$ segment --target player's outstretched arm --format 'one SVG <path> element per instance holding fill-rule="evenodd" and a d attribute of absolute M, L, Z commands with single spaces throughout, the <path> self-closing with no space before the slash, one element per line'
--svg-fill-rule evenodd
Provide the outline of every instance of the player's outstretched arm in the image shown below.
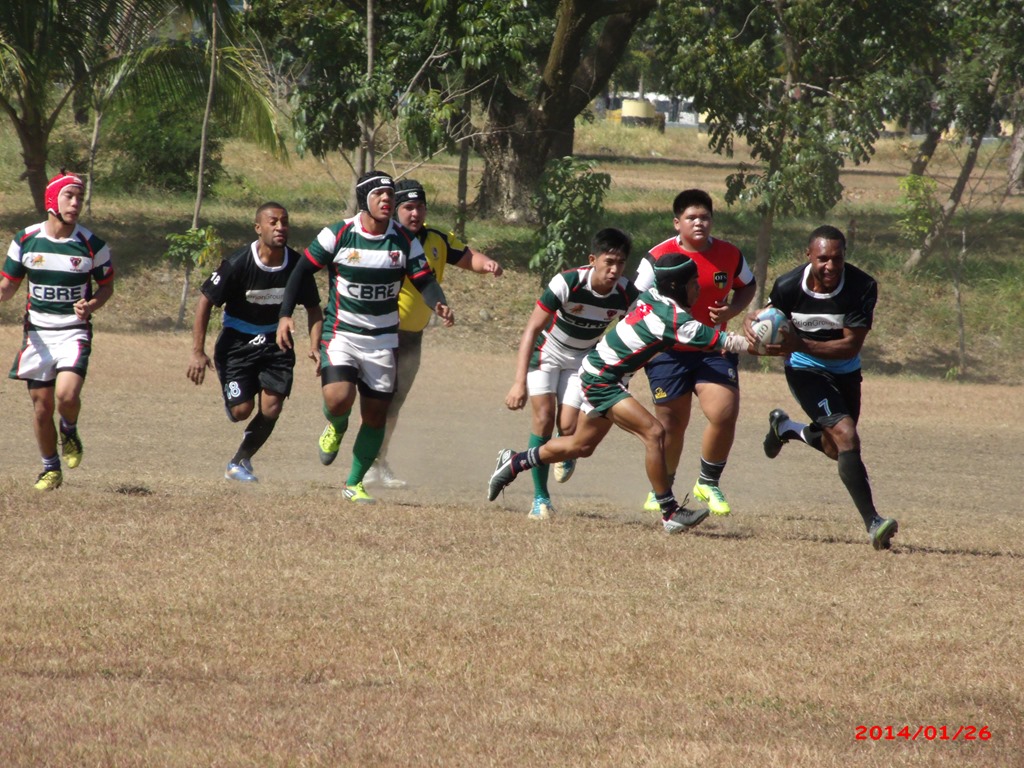
<path fill-rule="evenodd" d="M 500 263 L 482 253 L 478 252 L 467 246 L 466 251 L 462 258 L 455 264 L 459 267 L 480 274 L 491 274 L 495 277 L 499 277 L 504 273 Z"/>

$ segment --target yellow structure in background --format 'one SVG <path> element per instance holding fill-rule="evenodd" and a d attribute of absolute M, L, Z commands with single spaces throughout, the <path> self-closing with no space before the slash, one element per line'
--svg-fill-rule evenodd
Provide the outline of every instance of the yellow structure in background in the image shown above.
<path fill-rule="evenodd" d="M 629 126 L 655 127 L 662 133 L 665 129 L 665 115 L 657 112 L 654 105 L 649 101 L 641 99 L 625 99 L 622 103 L 622 108 L 617 110 L 607 110 L 606 119 Z"/>

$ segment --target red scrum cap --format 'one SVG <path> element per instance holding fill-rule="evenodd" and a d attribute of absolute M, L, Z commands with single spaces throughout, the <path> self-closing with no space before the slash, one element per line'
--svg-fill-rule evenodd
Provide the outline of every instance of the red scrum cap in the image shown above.
<path fill-rule="evenodd" d="M 68 186 L 79 186 L 84 188 L 84 183 L 81 178 L 73 174 L 69 174 L 62 170 L 61 172 L 50 180 L 46 188 L 45 195 L 45 205 L 47 212 L 51 212 L 58 216 L 59 211 L 58 204 L 58 198 L 62 190 Z"/>

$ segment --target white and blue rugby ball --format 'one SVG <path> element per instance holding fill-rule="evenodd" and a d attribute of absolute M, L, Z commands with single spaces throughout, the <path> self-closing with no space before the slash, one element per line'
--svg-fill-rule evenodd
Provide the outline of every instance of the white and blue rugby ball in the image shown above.
<path fill-rule="evenodd" d="M 759 354 L 765 354 L 767 344 L 777 344 L 781 342 L 782 334 L 791 332 L 791 326 L 785 314 L 779 309 L 772 307 L 768 307 L 757 313 L 755 321 L 752 325 L 752 330 L 756 340 L 756 349 Z"/>

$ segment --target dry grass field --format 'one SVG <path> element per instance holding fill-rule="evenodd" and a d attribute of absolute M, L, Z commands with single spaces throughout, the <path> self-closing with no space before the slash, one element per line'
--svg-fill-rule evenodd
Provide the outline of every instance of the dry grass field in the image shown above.
<path fill-rule="evenodd" d="M 526 519 L 531 492 L 525 478 L 490 505 L 483 490 L 498 448 L 524 445 L 529 419 L 501 406 L 514 367 L 510 352 L 456 343 L 435 328 L 428 333 L 423 371 L 403 414 L 392 462 L 412 483 L 406 491 L 379 491 L 377 506 L 352 508 L 340 500 L 351 434 L 335 466 L 322 468 L 315 455 L 321 423 L 317 381 L 305 367 L 276 432 L 254 462 L 262 483 L 249 489 L 220 478 L 241 431 L 227 422 L 213 381 L 198 389 L 184 378 L 190 342 L 186 333 L 124 334 L 100 318 L 81 425 L 87 454 L 58 492 L 41 496 L 29 488 L 38 466 L 24 385 L 1 382 L 0 485 L 0 766 L 1017 766 L 1024 751 L 1024 694 L 1019 662 L 1024 630 L 1024 542 L 1018 458 L 1024 438 L 1021 389 L 871 376 L 865 382 L 864 453 L 880 508 L 901 520 L 893 551 L 873 552 L 832 463 L 796 445 L 769 462 L 759 449 L 769 409 L 780 404 L 795 410 L 779 372 L 745 373 L 738 441 L 725 479 L 735 513 L 671 539 L 639 508 L 647 489 L 637 442 L 615 433 L 554 497 L 559 514 L 547 524 Z M 698 470 L 693 439 L 684 454 L 680 491 Z M 20 340 L 16 327 L 0 327 L 0 349 L 12 356 Z M 893 739 L 871 740 L 871 726 L 892 727 Z"/>
<path fill-rule="evenodd" d="M 516 340 L 538 292 L 537 278 L 523 269 L 531 249 L 528 229 L 472 220 L 469 240 L 510 267 L 501 281 L 451 273 L 444 284 L 459 319 L 454 330 L 429 329 L 420 377 L 403 413 L 391 460 L 410 488 L 377 492 L 378 505 L 354 508 L 340 499 L 355 427 L 332 468 L 319 465 L 315 441 L 322 428 L 318 381 L 304 365 L 276 432 L 254 461 L 260 485 L 242 488 L 221 478 L 242 432 L 226 420 L 214 377 L 199 389 L 185 379 L 191 334 L 172 332 L 182 278 L 157 264 L 169 233 L 187 229 L 193 206 L 187 196 L 98 194 L 90 227 L 113 243 L 118 272 L 116 296 L 100 315 L 81 421 L 86 457 L 53 495 L 31 491 L 39 466 L 24 384 L 0 382 L 0 767 L 261 766 L 752 766 L 761 767 L 1021 766 L 1024 753 L 1024 544 L 1019 457 L 1024 440 L 1022 288 L 1016 261 L 1024 228 L 1024 199 L 981 203 L 998 182 L 995 173 L 976 185 L 964 312 L 970 366 L 944 381 L 957 362 L 948 245 L 922 275 L 903 276 L 894 232 L 897 180 L 906 170 L 906 148 L 886 141 L 870 166 L 843 172 L 848 195 L 829 220 L 858 230 L 853 260 L 881 271 L 884 291 L 865 355 L 863 452 L 880 510 L 901 520 L 893 551 L 873 552 L 833 464 L 804 446 L 789 446 L 772 462 L 760 450 L 769 412 L 776 405 L 798 413 L 777 366 L 746 366 L 738 436 L 724 481 L 735 513 L 670 539 L 640 507 L 647 491 L 638 442 L 616 431 L 555 495 L 556 517 L 546 524 L 526 519 L 532 489 L 524 477 L 492 505 L 484 491 L 498 448 L 525 446 L 530 419 L 504 409 Z M 720 202 L 734 161 L 711 156 L 697 132 L 625 133 L 595 126 L 582 129 L 577 148 L 614 176 L 604 224 L 628 227 L 645 249 L 669 232 L 668 200 L 683 186 L 704 185 Z M 305 245 L 337 212 L 337 189 L 309 157 L 282 167 L 252 148 L 232 143 L 225 161 L 231 175 L 203 210 L 232 247 L 249 237 L 251 212 L 266 198 L 282 199 L 292 211 L 292 244 Z M 8 235 L 33 220 L 23 183 L 13 171 L 0 177 L 0 224 Z M 439 220 L 451 222 L 454 198 L 451 158 L 418 169 Z M 810 219 L 778 221 L 770 278 L 796 262 Z M 716 232 L 752 251 L 757 222 L 749 208 L 716 207 Z M 19 344 L 23 293 L 0 309 L 0 362 L 10 362 Z M 697 474 L 701 416 L 695 414 L 676 490 L 684 494 Z M 10 138 L 0 137 L 0 159 L 16 170 L 20 160 Z M 944 186 L 955 176 L 956 158 L 944 158 Z M 649 404 L 641 376 L 632 391 Z"/>

